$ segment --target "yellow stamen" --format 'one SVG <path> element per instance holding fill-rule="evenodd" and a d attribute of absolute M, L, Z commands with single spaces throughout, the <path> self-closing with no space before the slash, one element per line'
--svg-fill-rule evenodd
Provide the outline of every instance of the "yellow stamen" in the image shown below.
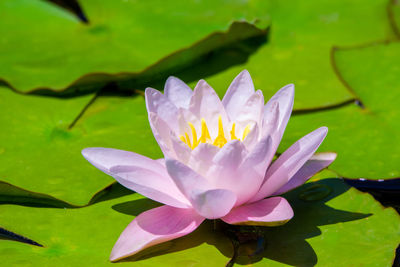
<path fill-rule="evenodd" d="M 189 147 L 193 149 L 191 143 L 190 139 L 187 133 L 185 133 L 186 140 L 187 142 L 186 143 Z"/>
<path fill-rule="evenodd" d="M 182 134 L 180 137 L 180 139 L 181 141 L 188 145 L 188 143 L 187 143 L 185 138 Z"/>
<path fill-rule="evenodd" d="M 224 135 L 223 123 L 222 122 L 221 116 L 219 117 L 218 126 L 218 135 L 214 141 L 213 145 L 218 146 L 216 147 L 222 148 L 227 142 L 227 141 Z"/>
<path fill-rule="evenodd" d="M 197 134 L 195 126 L 190 122 L 188 122 L 189 128 L 190 126 L 192 137 L 192 141 L 187 132 L 183 135 L 179 136 L 180 140 L 187 145 L 192 149 L 194 149 L 201 143 L 209 143 L 221 148 L 229 141 L 225 137 L 224 129 L 222 119 L 219 115 L 218 124 L 218 134 L 213 143 L 205 120 L 201 118 L 201 135 L 199 139 L 197 138 Z M 242 140 L 236 136 L 236 124 L 232 122 L 232 127 L 230 133 L 230 140 L 239 140 L 243 141 L 247 136 L 250 133 L 251 129 L 250 125 L 247 125 L 244 130 Z"/>
<path fill-rule="evenodd" d="M 246 137 L 250 132 L 250 125 L 247 125 L 244 130 L 243 135 L 243 136 L 242 140 L 243 142 Z"/>
<path fill-rule="evenodd" d="M 205 143 L 210 140 L 211 140 L 211 139 L 206 123 L 204 119 L 201 119 L 201 136 L 199 140 L 199 142 L 204 143 Z"/>
<path fill-rule="evenodd" d="M 193 149 L 197 147 L 199 143 L 199 139 L 198 141 L 197 136 L 196 130 L 194 126 L 191 122 L 188 122 L 189 127 L 190 126 L 192 133 L 193 140 L 193 144 L 191 148 Z"/>
<path fill-rule="evenodd" d="M 230 132 L 231 136 L 231 140 L 237 140 L 238 139 L 235 134 L 235 123 L 233 123 L 232 126 L 232 128 Z"/>

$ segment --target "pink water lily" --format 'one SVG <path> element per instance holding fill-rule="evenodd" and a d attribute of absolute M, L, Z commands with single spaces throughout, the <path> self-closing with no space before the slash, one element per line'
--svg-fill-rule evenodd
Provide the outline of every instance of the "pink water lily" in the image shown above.
<path fill-rule="evenodd" d="M 148 247 L 189 234 L 193 231 L 206 219 L 220 219 L 228 224 L 260 225 L 271 226 L 283 224 L 293 217 L 293 210 L 287 201 L 278 195 L 282 194 L 302 184 L 317 172 L 329 165 L 336 157 L 335 153 L 326 153 L 314 154 L 327 134 L 327 127 L 321 127 L 298 140 L 274 161 L 274 156 L 281 139 L 292 110 L 294 94 L 294 85 L 288 85 L 279 90 L 264 106 L 263 92 L 255 90 L 249 74 L 245 69 L 233 80 L 221 102 L 213 89 L 204 80 L 200 80 L 193 91 L 179 79 L 171 77 L 167 80 L 163 94 L 155 89 L 147 88 L 145 94 L 150 124 L 156 139 L 166 159 L 155 160 L 130 152 L 107 148 L 88 148 L 83 150 L 83 156 L 96 167 L 115 178 L 122 185 L 164 205 L 142 213 L 135 218 L 121 234 L 111 253 L 110 260 L 116 261 L 136 253 Z"/>

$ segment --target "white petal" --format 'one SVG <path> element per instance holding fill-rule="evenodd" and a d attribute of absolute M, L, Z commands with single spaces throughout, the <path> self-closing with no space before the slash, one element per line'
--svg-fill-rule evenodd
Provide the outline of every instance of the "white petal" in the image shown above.
<path fill-rule="evenodd" d="M 146 88 L 145 93 L 146 104 L 147 110 L 149 114 L 152 112 L 156 114 L 168 124 L 171 129 L 178 129 L 178 108 L 164 95 L 158 91 L 152 88 Z"/>
<path fill-rule="evenodd" d="M 228 119 L 224 108 L 218 96 L 215 92 L 204 80 L 200 80 L 194 89 L 194 93 L 191 99 L 189 109 L 199 120 L 204 118 L 208 126 L 209 132 L 213 140 L 217 136 L 218 132 L 218 123 L 220 116 L 224 125 L 228 125 Z M 226 136 L 229 132 L 224 132 Z"/>
<path fill-rule="evenodd" d="M 294 98 L 294 84 L 289 84 L 279 90 L 268 102 L 265 106 L 264 111 L 264 121 L 269 120 L 269 116 L 271 116 L 270 109 L 274 102 L 279 102 L 279 124 L 278 122 L 279 141 L 283 134 L 292 111 Z"/>
<path fill-rule="evenodd" d="M 250 96 L 254 94 L 254 86 L 250 75 L 247 70 L 243 70 L 242 72 L 237 75 L 229 87 L 222 101 L 223 104 L 230 119 L 233 120 L 236 118 L 240 108 L 246 103 Z"/>
<path fill-rule="evenodd" d="M 285 185 L 314 153 L 322 142 L 327 133 L 327 127 L 321 127 L 300 139 L 289 148 L 271 165 L 266 174 L 264 182 L 260 190 L 250 201 L 254 202 L 269 196 Z"/>
<path fill-rule="evenodd" d="M 175 77 L 171 76 L 167 79 L 164 89 L 164 92 L 165 96 L 179 108 L 180 107 L 185 108 L 187 109 L 189 105 L 190 99 L 193 93 L 193 92 L 190 87 L 189 87 L 181 80 Z"/>

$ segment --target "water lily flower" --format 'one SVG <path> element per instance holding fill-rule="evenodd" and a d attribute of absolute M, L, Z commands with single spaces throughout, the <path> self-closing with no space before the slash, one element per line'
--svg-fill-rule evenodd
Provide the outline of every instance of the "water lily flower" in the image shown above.
<path fill-rule="evenodd" d="M 243 225 L 260 225 L 271 226 L 283 224 L 293 217 L 293 210 L 287 201 L 280 195 L 302 184 L 317 172 L 329 165 L 337 156 L 333 153 L 314 154 L 327 134 L 327 127 L 321 127 L 298 140 L 274 161 L 274 156 L 283 134 L 292 110 L 294 95 L 294 85 L 288 85 L 279 90 L 264 106 L 263 92 L 255 90 L 249 73 L 245 70 L 234 79 L 221 101 L 215 92 L 204 80 L 200 80 L 193 91 L 181 80 L 174 77 L 168 78 L 163 93 L 148 87 L 145 93 L 147 110 L 151 128 L 165 158 L 157 161 L 135 153 L 108 148 L 87 148 L 82 151 L 84 157 L 97 168 L 113 177 L 122 185 L 164 205 L 142 213 L 131 222 L 120 236 L 111 253 L 110 260 L 116 261 L 134 254 L 151 246 L 189 234 L 193 231 L 206 219 L 220 219 L 228 224 Z"/>

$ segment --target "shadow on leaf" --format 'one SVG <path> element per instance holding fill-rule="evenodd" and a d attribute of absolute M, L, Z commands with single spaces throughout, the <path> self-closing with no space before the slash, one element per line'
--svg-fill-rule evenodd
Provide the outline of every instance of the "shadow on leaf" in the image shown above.
<path fill-rule="evenodd" d="M 344 183 L 342 179 L 336 179 L 332 178 L 306 184 L 284 195 L 292 205 L 295 215 L 293 219 L 283 226 L 275 227 L 257 227 L 228 225 L 219 220 L 216 228 L 212 221 L 206 221 L 195 231 L 187 236 L 151 247 L 131 257 L 125 259 L 122 261 L 140 261 L 148 258 L 171 253 L 199 246 L 204 243 L 214 246 L 225 256 L 232 259 L 226 264 L 231 267 L 234 263 L 244 265 L 257 262 L 265 258 L 286 264 L 298 266 L 311 266 L 317 264 L 317 255 L 306 239 L 322 234 L 318 226 L 347 222 L 362 219 L 372 215 L 339 210 L 329 207 L 326 202 L 346 192 L 350 187 Z M 119 212 L 135 216 L 151 208 L 158 206 L 158 204 L 148 199 L 141 199 L 115 205 L 111 208 Z"/>
<path fill-rule="evenodd" d="M 101 202 L 110 200 L 125 196 L 126 195 L 133 194 L 134 192 L 115 182 L 103 189 L 97 192 L 90 200 L 88 204 L 80 206 L 71 204 L 62 200 L 56 198 L 46 194 L 30 191 L 13 185 L 6 182 L 0 181 L 0 205 L 4 204 L 8 204 L 25 206 L 29 207 L 46 208 L 60 208 L 62 209 L 67 208 L 69 209 L 80 208 L 95 204 Z"/>

